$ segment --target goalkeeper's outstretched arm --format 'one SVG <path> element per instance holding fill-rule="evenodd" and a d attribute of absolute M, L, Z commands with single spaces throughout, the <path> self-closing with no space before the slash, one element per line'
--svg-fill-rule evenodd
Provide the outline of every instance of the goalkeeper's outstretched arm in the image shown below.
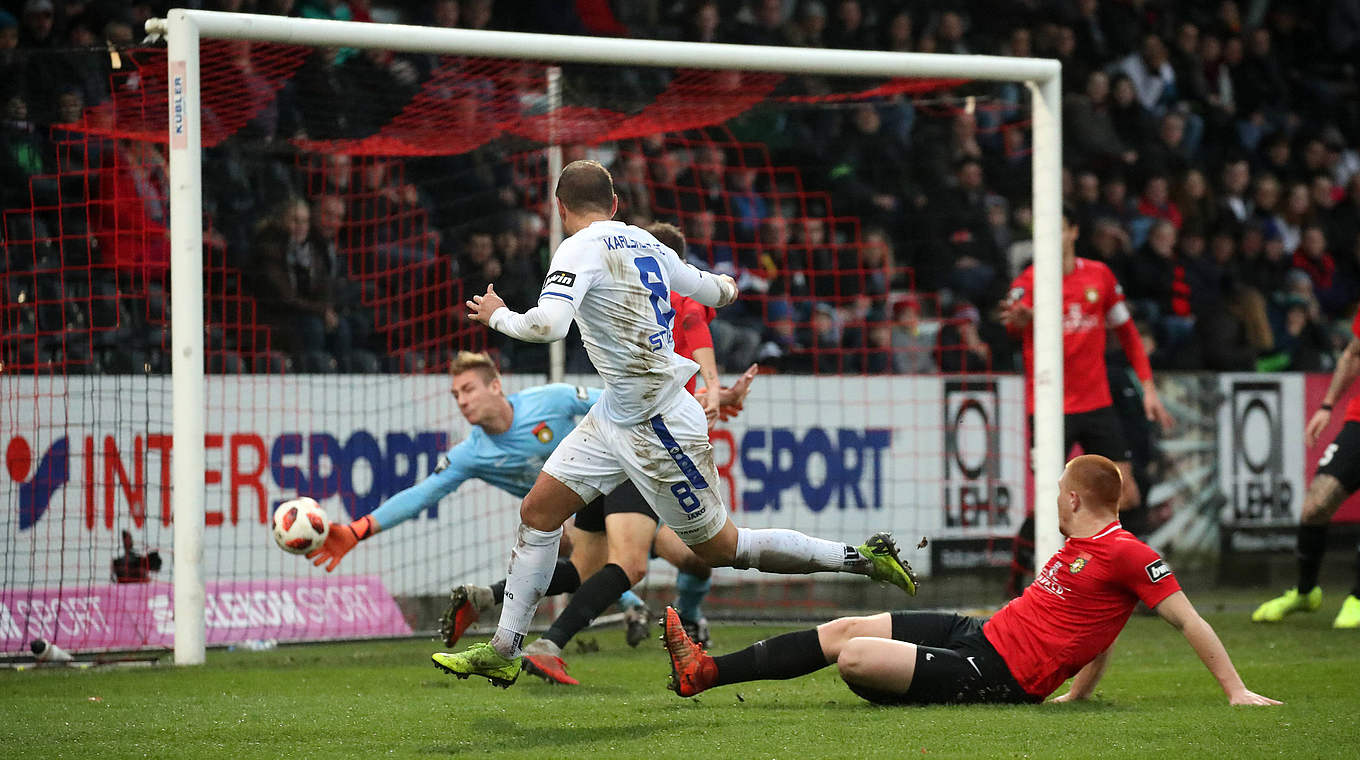
<path fill-rule="evenodd" d="M 389 529 L 436 505 L 443 497 L 456 490 L 467 477 L 460 466 L 446 465 L 425 479 L 387 499 L 373 512 L 345 525 L 333 524 L 322 546 L 306 555 L 317 567 L 326 564 L 326 572 L 333 572 L 344 556 L 360 542 L 385 529 Z"/>

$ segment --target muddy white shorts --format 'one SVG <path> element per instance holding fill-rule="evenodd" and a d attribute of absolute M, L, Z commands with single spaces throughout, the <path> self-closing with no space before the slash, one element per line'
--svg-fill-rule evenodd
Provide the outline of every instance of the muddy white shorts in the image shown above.
<path fill-rule="evenodd" d="M 626 479 L 630 478 L 659 517 L 687 544 L 694 545 L 711 539 L 721 530 L 727 519 L 703 409 L 691 395 L 677 392 L 676 401 L 650 419 L 632 426 L 620 426 L 602 416 L 596 404 L 567 437 L 562 440 L 542 470 L 577 493 L 585 503 L 611 491 Z"/>

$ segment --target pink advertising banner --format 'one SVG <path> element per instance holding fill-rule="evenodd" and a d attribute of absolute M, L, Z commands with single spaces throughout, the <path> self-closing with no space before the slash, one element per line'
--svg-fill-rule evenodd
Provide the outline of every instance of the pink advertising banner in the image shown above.
<path fill-rule="evenodd" d="M 206 591 L 206 638 L 208 646 L 233 644 L 253 639 L 290 641 L 408 635 L 412 632 L 378 576 L 353 576 L 303 579 L 207 582 Z M 79 588 L 0 591 L 0 652 L 10 655 L 28 651 L 29 642 L 40 637 L 71 651 L 89 651 L 173 647 L 173 591 L 170 583 L 111 584 Z"/>

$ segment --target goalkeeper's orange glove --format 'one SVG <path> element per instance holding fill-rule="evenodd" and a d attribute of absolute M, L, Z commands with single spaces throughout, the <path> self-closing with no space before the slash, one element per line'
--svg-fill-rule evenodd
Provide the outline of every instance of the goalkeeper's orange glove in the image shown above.
<path fill-rule="evenodd" d="M 313 560 L 314 566 L 320 566 L 330 560 L 325 570 L 332 573 L 341 560 L 356 544 L 377 532 L 377 523 L 368 514 L 347 525 L 333 524 L 322 546 L 305 555 L 307 559 Z"/>

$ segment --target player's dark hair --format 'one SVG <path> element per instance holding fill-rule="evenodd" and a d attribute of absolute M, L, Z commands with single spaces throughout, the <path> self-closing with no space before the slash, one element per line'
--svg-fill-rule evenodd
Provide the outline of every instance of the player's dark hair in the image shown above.
<path fill-rule="evenodd" d="M 555 196 L 564 204 L 567 209 L 575 213 L 595 211 L 607 214 L 612 213 L 615 195 L 611 174 L 601 163 L 591 160 L 577 160 L 567 165 L 563 170 L 558 180 Z"/>
<path fill-rule="evenodd" d="M 644 229 L 661 243 L 674 251 L 683 259 L 685 253 L 685 239 L 683 233 L 676 225 L 666 222 L 655 222 Z"/>

